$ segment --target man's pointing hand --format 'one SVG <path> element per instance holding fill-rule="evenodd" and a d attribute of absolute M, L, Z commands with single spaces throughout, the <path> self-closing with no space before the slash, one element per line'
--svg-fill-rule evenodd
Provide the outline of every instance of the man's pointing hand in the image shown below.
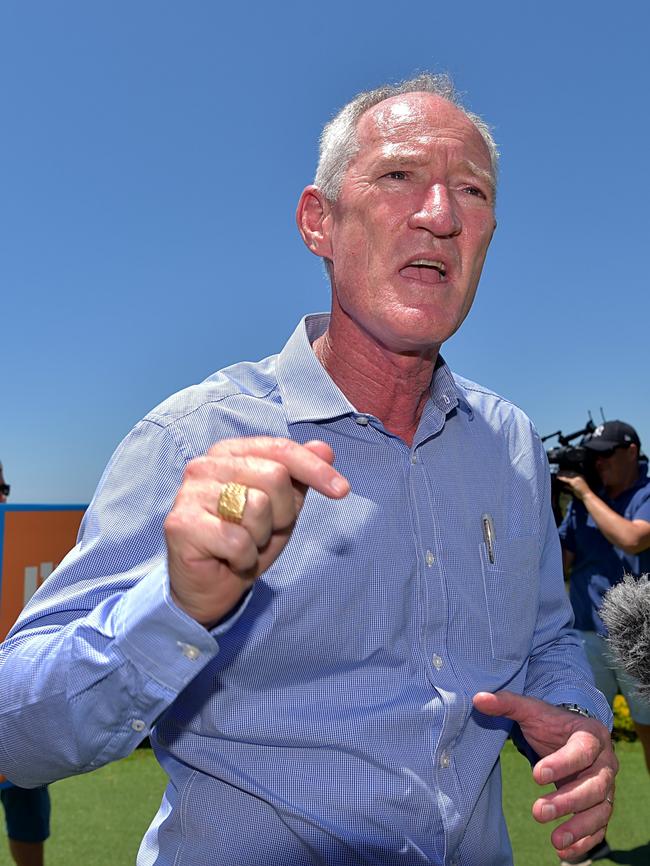
<path fill-rule="evenodd" d="M 551 839 L 561 858 L 570 860 L 579 858 L 603 839 L 612 810 L 614 794 L 614 782 L 618 767 L 608 730 L 601 722 L 533 698 L 503 691 L 493 694 L 482 691 L 474 696 L 474 707 L 485 715 L 506 717 L 518 723 L 527 742 L 542 759 L 534 766 L 533 777 L 538 784 L 556 783 L 556 791 L 539 798 L 533 805 L 532 812 L 537 821 L 544 823 L 569 815 L 573 816 L 554 830 Z"/>
<path fill-rule="evenodd" d="M 164 527 L 168 553 L 168 565 L 172 597 L 178 605 L 201 624 L 211 627 L 230 612 L 255 581 L 277 558 L 289 540 L 309 486 L 333 499 L 345 497 L 350 489 L 348 481 L 333 467 L 334 453 L 325 442 L 313 441 L 302 445 L 287 439 L 264 437 L 247 438 L 224 440 L 214 445 L 207 454 L 187 463 L 183 482 Z M 218 509 L 221 493 L 229 482 L 247 488 L 246 502 L 239 522 L 230 522 L 219 516 Z"/>

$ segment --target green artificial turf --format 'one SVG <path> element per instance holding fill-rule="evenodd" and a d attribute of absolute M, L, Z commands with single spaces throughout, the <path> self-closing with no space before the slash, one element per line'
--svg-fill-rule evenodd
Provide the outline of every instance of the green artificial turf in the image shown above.
<path fill-rule="evenodd" d="M 133 866 L 141 837 L 157 809 L 165 784 L 165 778 L 150 750 L 140 749 L 128 758 L 88 775 L 62 781 L 51 786 L 53 808 L 52 821 L 52 837 L 46 847 L 46 866 Z M 646 771 L 639 743 L 618 743 L 617 752 L 621 765 L 617 790 L 616 809 L 609 828 L 608 839 L 613 849 L 612 857 L 598 862 L 605 866 L 614 863 L 630 866 L 650 866 L 650 778 Z M 532 803 L 542 790 L 533 782 L 528 763 L 508 742 L 503 753 L 504 807 L 512 839 L 516 866 L 557 866 L 558 862 L 549 841 L 551 826 L 538 825 L 529 813 Z M 0 866 L 8 866 L 11 862 L 4 844 L 0 844 Z M 473 866 L 490 866 L 477 861 Z"/>
<path fill-rule="evenodd" d="M 128 758 L 102 768 L 92 773 L 60 781 L 50 786 L 52 804 L 51 837 L 46 844 L 46 866 L 133 866 L 141 838 L 158 808 L 166 782 L 166 777 L 149 749 L 138 749 Z M 3 839 L 0 854 L 0 866 L 10 866 L 12 862 Z"/>

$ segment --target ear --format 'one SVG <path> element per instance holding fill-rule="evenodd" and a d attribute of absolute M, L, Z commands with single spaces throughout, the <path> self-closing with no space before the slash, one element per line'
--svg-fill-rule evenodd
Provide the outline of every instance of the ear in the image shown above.
<path fill-rule="evenodd" d="M 305 244 L 314 254 L 327 259 L 332 259 L 331 231 L 332 219 L 332 207 L 319 188 L 313 184 L 303 190 L 296 210 L 296 221 L 302 238 Z"/>

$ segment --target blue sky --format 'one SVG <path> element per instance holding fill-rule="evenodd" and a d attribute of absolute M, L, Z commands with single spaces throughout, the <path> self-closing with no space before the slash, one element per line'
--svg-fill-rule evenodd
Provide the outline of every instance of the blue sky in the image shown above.
<path fill-rule="evenodd" d="M 470 107 L 491 122 L 502 153 L 497 229 L 473 311 L 443 352 L 453 368 L 509 397 L 528 412 L 542 434 L 581 427 L 588 411 L 632 422 L 650 449 L 650 396 L 647 342 L 650 307 L 646 259 L 650 230 L 648 5 L 641 2 L 548 2 L 404 4 L 331 0 L 328 4 L 143 0 L 24 2 L 5 0 L 0 8 L 0 277 L 3 363 L 0 379 L 0 454 L 15 502 L 87 502 L 111 453 L 133 423 L 167 395 L 236 360 L 260 358 L 279 350 L 303 313 L 328 308 L 328 289 L 319 262 L 305 250 L 294 226 L 294 210 L 301 189 L 313 178 L 320 127 L 355 92 L 426 69 L 450 72 Z"/>

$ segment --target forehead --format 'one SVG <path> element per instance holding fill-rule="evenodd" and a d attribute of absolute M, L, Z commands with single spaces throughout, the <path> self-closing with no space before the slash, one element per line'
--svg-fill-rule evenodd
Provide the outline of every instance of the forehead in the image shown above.
<path fill-rule="evenodd" d="M 361 117 L 357 126 L 357 136 L 359 147 L 357 158 L 396 154 L 421 153 L 432 154 L 442 149 L 455 152 L 474 161 L 491 172 L 491 161 L 487 145 L 474 123 L 458 108 L 443 98 L 430 93 L 415 92 L 392 97 L 379 103 L 366 111 Z"/>

